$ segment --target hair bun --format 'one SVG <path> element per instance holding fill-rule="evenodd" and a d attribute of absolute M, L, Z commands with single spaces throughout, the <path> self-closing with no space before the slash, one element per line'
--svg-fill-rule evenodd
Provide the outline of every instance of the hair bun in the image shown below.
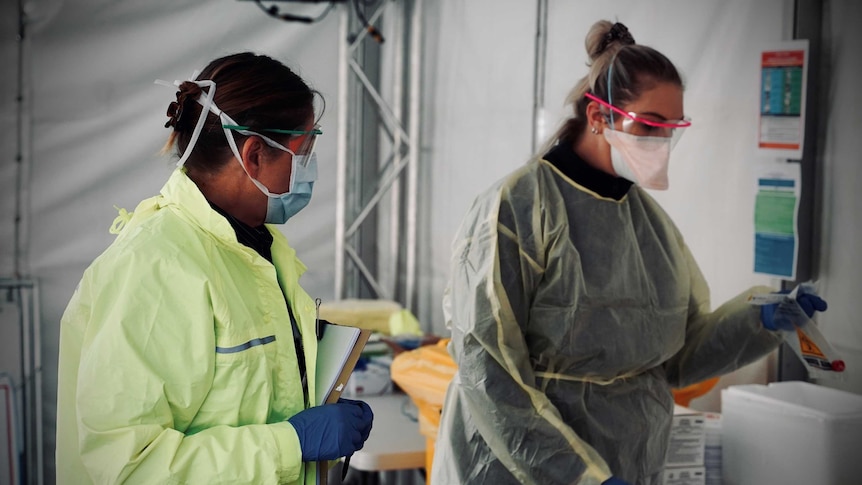
<path fill-rule="evenodd" d="M 180 132 L 180 124 L 182 120 L 185 104 L 190 98 L 194 103 L 203 92 L 197 83 L 189 81 L 184 81 L 180 86 L 178 91 L 176 91 L 176 101 L 171 102 L 168 107 L 166 114 L 170 119 L 165 123 L 165 128 L 172 128 Z"/>
<path fill-rule="evenodd" d="M 635 44 L 635 41 L 628 29 L 623 23 L 616 22 L 611 27 L 606 34 L 605 34 L 600 47 L 599 52 L 604 52 L 612 43 L 617 42 L 623 45 L 631 45 Z"/>

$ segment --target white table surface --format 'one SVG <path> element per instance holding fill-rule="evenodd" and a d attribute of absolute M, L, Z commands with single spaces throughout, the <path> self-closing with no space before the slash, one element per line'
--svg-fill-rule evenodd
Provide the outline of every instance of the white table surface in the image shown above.
<path fill-rule="evenodd" d="M 374 414 L 374 419 L 371 433 L 363 448 L 352 455 L 349 463 L 350 467 L 363 471 L 383 471 L 421 468 L 425 466 L 426 437 L 419 432 L 419 424 L 410 418 L 418 416 L 416 406 L 406 394 L 397 393 L 383 396 L 363 397 L 356 398 L 369 404 Z"/>

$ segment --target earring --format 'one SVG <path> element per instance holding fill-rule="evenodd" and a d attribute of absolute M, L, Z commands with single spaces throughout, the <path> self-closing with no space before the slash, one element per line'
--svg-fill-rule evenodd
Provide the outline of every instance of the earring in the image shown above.
<path fill-rule="evenodd" d="M 591 133 L 594 134 L 598 134 L 598 131 L 594 125 L 591 129 Z"/>

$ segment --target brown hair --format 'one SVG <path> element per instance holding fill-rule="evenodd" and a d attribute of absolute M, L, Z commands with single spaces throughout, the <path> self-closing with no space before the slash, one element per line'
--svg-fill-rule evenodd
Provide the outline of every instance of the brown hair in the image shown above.
<path fill-rule="evenodd" d="M 283 64 L 267 56 L 244 52 L 215 59 L 206 66 L 196 79 L 213 81 L 216 85 L 214 101 L 217 106 L 239 124 L 255 131 L 267 128 L 290 129 L 305 129 L 305 125 L 314 115 L 314 96 L 320 94 L 313 90 L 296 74 Z M 175 151 L 177 156 L 184 153 L 190 141 L 202 107 L 197 101 L 203 89 L 192 81 L 184 81 L 176 93 L 177 100 L 169 105 L 167 113 L 169 119 L 165 126 L 174 128 L 164 148 L 165 152 Z M 192 152 L 185 164 L 191 170 L 218 171 L 232 155 L 219 118 L 210 112 Z M 239 146 L 246 136 L 234 132 L 236 141 Z M 272 135 L 276 141 L 287 136 Z"/>
<path fill-rule="evenodd" d="M 553 144 L 562 139 L 575 140 L 583 131 L 587 122 L 586 117 L 586 108 L 590 100 L 583 95 L 588 92 L 605 101 L 609 101 L 616 106 L 621 107 L 638 98 L 643 91 L 652 87 L 658 82 L 670 82 L 683 87 L 682 80 L 676 68 L 668 58 L 653 48 L 636 44 L 632 36 L 623 24 L 600 20 L 591 27 L 585 39 L 586 50 L 590 59 L 587 64 L 590 69 L 588 74 L 577 82 L 566 98 L 566 103 L 573 106 L 573 114 L 548 141 L 538 156 L 542 156 Z M 610 70 L 610 91 L 608 80 Z"/>

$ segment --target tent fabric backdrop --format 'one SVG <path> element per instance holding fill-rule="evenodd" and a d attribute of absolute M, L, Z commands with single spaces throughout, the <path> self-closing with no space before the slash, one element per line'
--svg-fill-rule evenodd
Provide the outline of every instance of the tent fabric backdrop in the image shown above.
<path fill-rule="evenodd" d="M 626 23 L 638 43 L 649 45 L 668 55 L 682 73 L 686 85 L 685 111 L 694 120 L 671 155 L 669 191 L 652 193 L 677 223 L 709 283 L 714 307 L 747 287 L 762 283 L 778 288 L 779 279 L 753 273 L 755 165 L 765 159 L 756 149 L 759 96 L 759 50 L 793 37 L 794 0 L 735 1 L 633 0 L 583 1 L 549 0 L 544 110 L 541 119 L 547 137 L 568 112 L 562 105 L 569 90 L 587 72 L 584 36 L 598 18 Z M 422 263 L 430 270 L 420 270 L 420 320 L 445 335 L 441 301 L 449 271 L 450 245 L 462 218 L 475 196 L 530 158 L 536 2 L 498 2 L 493 0 L 443 1 L 436 7 L 437 35 L 427 55 L 423 165 L 431 188 L 424 211 L 428 220 Z M 862 393 L 862 363 L 862 324 L 853 303 L 862 284 L 862 264 L 857 248 L 862 236 L 862 199 L 857 188 L 862 184 L 860 121 L 860 67 L 862 4 L 853 0 L 823 0 L 823 52 L 819 53 L 824 73 L 808 82 L 820 82 L 821 99 L 807 101 L 809 109 L 820 112 L 823 189 L 822 220 L 818 278 L 822 295 L 830 302 L 830 310 L 818 318 L 821 327 L 849 364 L 843 380 L 822 381 L 827 385 Z M 769 377 L 768 363 L 762 361 L 724 379 L 710 394 L 706 409 L 719 407 L 719 390 L 729 383 L 759 381 Z"/>
<path fill-rule="evenodd" d="M 115 238 L 107 231 L 117 213 L 115 206 L 132 210 L 141 199 L 157 194 L 174 167 L 173 160 L 158 155 L 169 133 L 164 127 L 167 104 L 175 99 L 173 90 L 153 83 L 154 79 L 185 79 L 216 57 L 247 50 L 270 55 L 294 69 L 326 98 L 326 111 L 321 123 L 325 132 L 318 144 L 320 176 L 311 205 L 281 229 L 310 269 L 302 282 L 311 295 L 332 299 L 335 197 L 335 123 L 337 82 L 338 12 L 334 11 L 319 24 L 286 23 L 269 17 L 251 2 L 151 1 L 147 2 L 78 0 L 71 2 L 31 1 L 31 69 L 28 75 L 32 93 L 32 153 L 30 269 L 42 284 L 44 397 L 46 482 L 52 484 L 57 353 L 60 317 L 86 266 Z M 321 6 L 291 8 L 292 12 L 316 14 Z"/>
<path fill-rule="evenodd" d="M 550 0 L 548 14 L 544 111 L 539 115 L 545 139 L 571 111 L 562 104 L 573 85 L 588 72 L 584 38 L 593 23 L 602 18 L 626 24 L 638 43 L 649 45 L 666 54 L 680 70 L 686 85 L 685 112 L 693 121 L 671 156 L 670 191 L 652 193 L 677 223 L 709 283 L 714 307 L 748 287 L 762 283 L 778 288 L 778 280 L 753 273 L 754 164 L 761 158 L 756 154 L 757 114 L 759 102 L 758 48 L 791 37 L 793 0 L 688 2 L 683 0 L 577 2 Z M 438 6 L 439 26 L 424 85 L 434 93 L 427 95 L 423 167 L 430 181 L 429 235 L 422 253 L 429 271 L 420 270 L 419 318 L 436 332 L 446 336 L 441 299 L 449 275 L 451 243 L 463 215 L 477 195 L 530 158 L 531 154 L 535 52 L 536 2 L 508 2 L 503 10 L 495 0 L 445 1 Z M 770 362 L 762 360 L 726 377 L 704 400 L 704 409 L 718 410 L 720 390 L 733 382 L 767 382 Z"/>
<path fill-rule="evenodd" d="M 587 72 L 584 39 L 589 27 L 600 18 L 626 23 L 637 42 L 657 48 L 675 63 L 686 81 L 685 110 L 693 121 L 671 156 L 670 191 L 652 193 L 676 221 L 710 283 L 714 303 L 719 304 L 750 285 L 770 283 L 770 278 L 753 274 L 753 219 L 756 119 L 759 91 L 757 47 L 783 39 L 793 11 L 793 0 L 688 2 L 683 0 L 575 2 L 558 0 L 549 2 L 545 92 L 544 137 L 550 136 L 568 112 L 562 105 L 569 91 Z M 430 215 L 430 274 L 423 274 L 430 291 L 419 319 L 432 323 L 435 330 L 443 331 L 441 300 L 449 269 L 450 244 L 462 217 L 477 194 L 530 158 L 531 143 L 536 2 L 508 2 L 505 17 L 495 0 L 443 1 L 436 54 L 425 85 L 434 90 L 424 145 L 429 151 L 425 166 L 430 168 L 432 196 Z M 495 22 L 486 21 L 493 11 Z"/>
<path fill-rule="evenodd" d="M 46 483 L 52 483 L 57 352 L 60 317 L 85 267 L 114 240 L 107 230 L 116 214 L 114 205 L 131 210 L 139 200 L 157 193 L 173 168 L 171 160 L 157 155 L 168 133 L 162 126 L 172 90 L 152 84 L 154 79 L 183 79 L 215 57 L 244 50 L 270 54 L 295 69 L 327 98 L 319 150 L 320 176 L 311 205 L 282 228 L 310 269 L 302 282 L 312 295 L 332 299 L 334 269 L 336 94 L 339 11 L 311 26 L 278 22 L 247 1 L 179 1 L 33 0 L 25 2 L 29 20 L 25 63 L 28 166 L 24 189 L 25 270 L 42 284 L 42 314 Z M 667 53 L 687 80 L 686 112 L 694 121 L 671 158 L 671 190 L 656 195 L 680 227 L 710 283 L 715 305 L 749 285 L 774 281 L 752 273 L 753 166 L 758 84 L 756 52 L 760 45 L 788 38 L 794 0 L 730 1 L 655 0 L 574 1 L 550 0 L 544 123 L 548 135 L 565 112 L 562 103 L 569 88 L 586 72 L 583 39 L 591 23 L 603 17 L 628 24 L 636 40 Z M 420 240 L 417 315 L 426 329 L 445 335 L 440 301 L 449 272 L 450 245 L 462 217 L 477 194 L 530 158 L 531 144 L 536 3 L 522 0 L 427 0 L 424 9 Z M 837 211 L 830 229 L 843 239 L 823 243 L 834 256 L 824 262 L 824 270 L 842 277 L 825 285 L 838 302 L 820 321 L 849 348 L 862 349 L 858 318 L 851 310 L 855 292 L 862 284 L 858 262 L 844 263 L 842 257 L 859 237 L 859 213 L 859 168 L 848 168 L 860 152 L 858 109 L 840 105 L 828 119 L 835 132 L 829 140 L 829 186 L 841 194 L 826 201 L 824 209 Z M 16 170 L 0 165 L 0 270 L 5 277 L 13 268 L 14 197 Z M 826 2 L 838 45 L 845 37 L 858 42 L 859 5 L 852 0 Z M 15 104 L 7 97 L 0 103 L 4 157 L 14 158 Z M 841 80 L 830 87 L 859 98 L 854 84 L 860 72 L 843 68 Z M 4 3 L 3 40 L 15 39 L 12 2 Z M 838 61 L 858 66 L 858 51 L 834 47 Z M 0 83 L 5 92 L 15 92 L 15 75 L 4 69 Z M 12 42 L 2 43 L 4 60 L 17 51 Z M 315 15 L 322 7 L 306 6 L 295 11 Z"/>

